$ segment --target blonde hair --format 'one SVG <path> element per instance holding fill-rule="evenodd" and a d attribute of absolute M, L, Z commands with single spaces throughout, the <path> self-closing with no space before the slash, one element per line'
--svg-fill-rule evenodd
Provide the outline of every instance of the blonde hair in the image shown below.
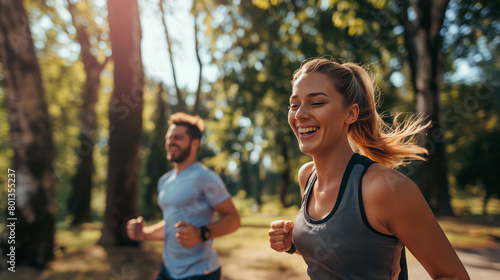
<path fill-rule="evenodd" d="M 348 139 L 354 150 L 385 166 L 394 167 L 403 166 L 414 160 L 426 160 L 422 155 L 429 154 L 427 150 L 417 144 L 416 136 L 430 126 L 430 122 L 424 123 L 423 117 L 412 117 L 406 118 L 400 123 L 396 122 L 400 114 L 396 114 L 392 125 L 387 125 L 382 119 L 377 110 L 376 92 L 371 78 L 367 71 L 359 65 L 354 63 L 339 63 L 327 58 L 314 58 L 302 62 L 301 67 L 294 72 L 292 86 L 301 74 L 317 72 L 328 76 L 334 87 L 343 97 L 346 107 L 356 103 L 359 107 L 358 119 L 348 129 Z"/>

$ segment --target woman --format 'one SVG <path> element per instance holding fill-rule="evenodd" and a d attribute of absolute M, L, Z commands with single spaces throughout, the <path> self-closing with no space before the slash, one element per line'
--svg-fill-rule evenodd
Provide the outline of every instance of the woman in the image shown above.
<path fill-rule="evenodd" d="M 301 193 L 303 199 L 301 208 L 296 221 L 276 221 L 272 223 L 269 232 L 270 245 L 275 251 L 301 254 L 308 266 L 308 275 L 313 279 L 407 279 L 407 273 L 404 247 L 406 246 L 419 261 L 433 279 L 469 279 L 467 272 L 436 220 L 418 188 L 411 180 L 392 168 L 406 164 L 413 160 L 420 160 L 427 151 L 415 144 L 413 136 L 425 129 L 430 124 L 422 124 L 422 119 L 410 119 L 392 128 L 384 124 L 376 110 L 375 92 L 369 75 L 362 67 L 351 63 L 340 64 L 328 59 L 318 58 L 303 62 L 300 68 L 295 71 L 292 82 L 293 87 L 288 117 L 289 123 L 297 138 L 301 151 L 312 156 L 313 161 L 303 165 L 298 174 Z"/>

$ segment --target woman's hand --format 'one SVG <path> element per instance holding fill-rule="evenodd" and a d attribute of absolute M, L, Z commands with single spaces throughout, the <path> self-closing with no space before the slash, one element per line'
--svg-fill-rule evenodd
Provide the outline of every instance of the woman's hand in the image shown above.
<path fill-rule="evenodd" d="M 268 230 L 270 243 L 270 247 L 275 250 L 279 252 L 290 250 L 292 245 L 292 241 L 294 222 L 290 220 L 287 221 L 279 220 L 271 223 L 269 232 Z"/>

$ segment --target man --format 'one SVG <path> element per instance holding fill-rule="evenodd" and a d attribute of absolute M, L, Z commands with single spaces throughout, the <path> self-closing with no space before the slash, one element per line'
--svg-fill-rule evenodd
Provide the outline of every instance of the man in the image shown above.
<path fill-rule="evenodd" d="M 212 246 L 212 239 L 235 231 L 240 225 L 240 217 L 224 184 L 218 176 L 196 160 L 197 151 L 199 147 L 203 130 L 203 121 L 197 116 L 192 116 L 182 113 L 175 113 L 169 119 L 169 127 L 166 137 L 166 143 L 167 159 L 173 163 L 175 168 L 162 176 L 158 182 L 158 203 L 162 210 L 163 216 L 163 221 L 148 227 L 144 227 L 144 219 L 140 217 L 130 220 L 127 225 L 127 232 L 129 237 L 134 240 L 164 240 L 164 249 L 162 270 L 156 280 L 175 279 L 204 280 L 220 279 L 220 264 L 216 253 Z M 216 222 L 214 218 L 216 212 L 220 217 Z"/>

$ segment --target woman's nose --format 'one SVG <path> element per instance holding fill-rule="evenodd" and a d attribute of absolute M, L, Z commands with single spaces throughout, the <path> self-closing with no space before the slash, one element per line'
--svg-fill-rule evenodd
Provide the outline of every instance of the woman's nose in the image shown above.
<path fill-rule="evenodd" d="M 296 120 L 301 119 L 307 119 L 310 115 L 308 111 L 305 107 L 300 107 L 296 110 L 295 114 L 295 118 Z"/>

